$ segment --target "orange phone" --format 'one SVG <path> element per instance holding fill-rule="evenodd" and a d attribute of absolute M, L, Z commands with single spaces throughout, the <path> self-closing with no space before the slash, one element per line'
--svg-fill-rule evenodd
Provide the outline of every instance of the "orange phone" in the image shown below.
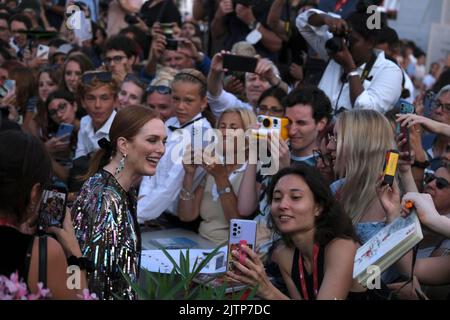
<path fill-rule="evenodd" d="M 384 176 L 383 180 L 382 185 L 388 185 L 392 187 L 396 173 L 398 165 L 399 156 L 399 152 L 395 150 L 388 150 L 386 154 L 385 162 L 383 172 L 384 170 Z"/>

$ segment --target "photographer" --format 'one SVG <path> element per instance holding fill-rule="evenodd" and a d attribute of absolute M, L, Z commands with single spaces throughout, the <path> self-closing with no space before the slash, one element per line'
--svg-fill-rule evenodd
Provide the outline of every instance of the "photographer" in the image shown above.
<path fill-rule="evenodd" d="M 369 29 L 368 23 L 374 20 L 364 5 L 358 5 L 358 10 L 349 16 L 346 20 L 338 19 L 326 14 L 319 10 L 311 9 L 299 15 L 296 20 L 296 24 L 301 34 L 321 57 L 325 60 L 331 59 L 318 86 L 329 96 L 335 112 L 345 109 L 370 109 L 385 113 L 393 107 L 401 95 L 402 89 L 402 71 L 394 62 L 387 60 L 383 52 L 374 50 L 378 31 Z"/>

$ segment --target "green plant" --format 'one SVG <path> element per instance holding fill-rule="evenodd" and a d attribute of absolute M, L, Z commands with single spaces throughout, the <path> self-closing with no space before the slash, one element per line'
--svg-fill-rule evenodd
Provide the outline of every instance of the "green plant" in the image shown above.
<path fill-rule="evenodd" d="M 218 252 L 220 246 L 206 256 L 205 259 L 199 262 L 197 257 L 195 261 L 191 273 L 189 254 L 189 249 L 185 254 L 181 251 L 178 264 L 164 248 L 160 248 L 173 265 L 174 267 L 170 274 L 156 273 L 142 270 L 141 276 L 145 279 L 143 284 L 136 283 L 131 280 L 128 275 L 121 273 L 141 300 L 241 300 L 246 291 L 245 290 L 234 292 L 230 294 L 226 293 L 227 285 L 226 283 L 218 287 L 209 286 L 208 282 L 204 283 L 194 283 L 195 277 L 199 275 L 201 271 Z M 256 294 L 256 288 L 253 288 L 246 299 L 253 299 Z"/>

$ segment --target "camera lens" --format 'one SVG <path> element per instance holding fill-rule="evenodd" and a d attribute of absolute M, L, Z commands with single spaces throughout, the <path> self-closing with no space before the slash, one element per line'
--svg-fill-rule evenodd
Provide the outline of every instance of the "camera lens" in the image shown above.
<path fill-rule="evenodd" d="M 237 230 L 237 228 L 233 228 L 233 231 L 236 232 Z"/>
<path fill-rule="evenodd" d="M 237 223 L 234 223 L 233 226 L 236 227 L 237 225 Z"/>
<path fill-rule="evenodd" d="M 278 120 L 276 119 L 273 120 L 274 125 L 277 125 L 278 124 Z"/>
<path fill-rule="evenodd" d="M 265 118 L 262 122 L 262 125 L 267 128 L 269 128 L 271 125 L 271 120 L 269 118 Z"/>
<path fill-rule="evenodd" d="M 236 234 L 237 233 L 233 232 L 233 236 L 236 236 Z"/>

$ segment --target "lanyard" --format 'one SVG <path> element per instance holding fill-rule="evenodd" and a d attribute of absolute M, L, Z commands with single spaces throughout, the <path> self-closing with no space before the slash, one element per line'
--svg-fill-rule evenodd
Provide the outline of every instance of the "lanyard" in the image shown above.
<path fill-rule="evenodd" d="M 313 251 L 313 263 L 312 267 L 313 277 L 313 291 L 316 298 L 318 294 L 318 269 L 317 262 L 319 250 L 319 246 L 316 244 L 314 244 Z M 301 253 L 299 255 L 299 274 L 303 296 L 304 300 L 309 300 L 309 298 L 305 280 L 305 277 L 303 267 L 303 261 Z"/>
<path fill-rule="evenodd" d="M 8 227 L 17 228 L 14 225 L 10 224 L 6 218 L 0 218 L 0 226 L 4 226 Z"/>
<path fill-rule="evenodd" d="M 347 4 L 348 0 L 341 0 L 337 2 L 335 6 L 335 12 L 340 11 L 342 8 L 343 7 Z"/>

